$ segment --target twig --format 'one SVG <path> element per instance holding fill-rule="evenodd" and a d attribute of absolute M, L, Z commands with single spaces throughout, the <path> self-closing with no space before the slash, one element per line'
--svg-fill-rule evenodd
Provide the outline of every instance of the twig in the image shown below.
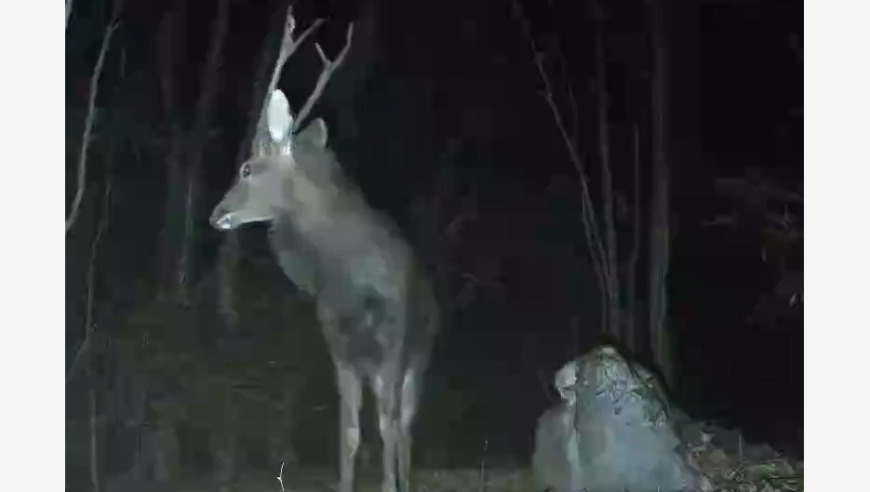
<path fill-rule="evenodd" d="M 528 20 L 524 17 L 522 8 L 518 0 L 513 0 L 515 13 L 522 25 L 523 33 L 526 38 L 532 52 L 535 64 L 544 85 L 543 95 L 552 112 L 553 117 L 569 155 L 569 159 L 577 171 L 581 188 L 582 206 L 582 217 L 586 238 L 595 269 L 600 285 L 605 287 L 611 285 L 608 272 L 604 265 L 606 258 L 600 232 L 596 221 L 583 162 L 565 126 L 560 113 L 554 101 L 552 88 L 550 80 L 543 66 L 542 55 L 537 49 Z M 602 287 L 602 296 L 607 296 L 607 291 Z"/>
<path fill-rule="evenodd" d="M 283 479 L 283 475 L 284 463 L 283 460 L 280 466 L 279 474 L 276 478 L 279 482 L 281 489 L 282 492 L 285 492 L 285 489 Z"/>
<path fill-rule="evenodd" d="M 480 470 L 479 481 L 480 484 L 479 487 L 480 492 L 482 492 L 486 489 L 485 470 L 485 461 L 488 448 L 488 438 L 485 438 L 484 443 L 483 453 Z"/>
<path fill-rule="evenodd" d="M 572 137 L 572 141 L 577 141 L 579 137 L 580 120 L 578 106 L 573 88 L 573 84 L 567 84 L 567 92 L 569 104 L 569 108 L 571 112 Z M 556 56 L 564 72 L 567 72 L 567 62 L 561 49 L 557 49 L 556 50 Z M 554 35 L 556 43 L 558 48 L 559 39 L 557 35 Z"/>
<path fill-rule="evenodd" d="M 74 197 L 71 210 L 66 220 L 66 232 L 70 231 L 76 220 L 78 215 L 86 186 L 87 153 L 96 111 L 95 105 L 97 96 L 99 81 L 112 35 L 118 25 L 116 21 L 120 8 L 116 8 L 112 20 L 106 28 L 104 34 L 101 48 L 90 82 L 88 107 L 82 139 L 78 165 L 77 191 Z M 70 0 L 66 4 L 70 6 Z"/>

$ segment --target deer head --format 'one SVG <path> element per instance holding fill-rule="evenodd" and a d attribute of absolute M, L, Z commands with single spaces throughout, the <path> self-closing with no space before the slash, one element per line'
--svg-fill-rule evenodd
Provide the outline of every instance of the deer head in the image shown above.
<path fill-rule="evenodd" d="M 322 21 L 316 21 L 296 40 L 291 37 L 296 24 L 289 12 L 282 46 L 269 89 L 267 103 L 261 112 L 252 148 L 253 157 L 240 165 L 235 183 L 214 210 L 210 218 L 211 226 L 222 231 L 232 230 L 249 223 L 274 221 L 281 211 L 291 212 L 293 203 L 315 204 L 329 194 L 316 184 L 317 176 L 332 172 L 338 167 L 327 147 L 327 129 L 324 121 L 318 117 L 300 131 L 299 127 L 321 95 L 328 79 L 343 60 L 351 44 L 353 24 L 349 25 L 345 46 L 333 62 L 328 59 L 318 44 L 314 44 L 324 66 L 313 90 L 295 119 L 292 115 L 288 101 L 283 92 L 275 87 L 282 66 L 299 45 Z"/>
<path fill-rule="evenodd" d="M 297 135 L 292 135 L 292 119 L 286 99 L 279 89 L 272 93 L 267 109 L 268 133 L 274 152 L 250 159 L 241 165 L 234 184 L 214 210 L 209 223 L 218 230 L 233 230 L 245 224 L 260 222 L 271 222 L 280 211 L 288 209 L 294 201 L 310 202 L 317 199 L 311 196 L 314 185 L 303 167 L 321 164 L 324 159 L 315 158 L 319 154 L 326 155 L 327 130 L 325 122 L 321 118 L 316 119 Z"/>

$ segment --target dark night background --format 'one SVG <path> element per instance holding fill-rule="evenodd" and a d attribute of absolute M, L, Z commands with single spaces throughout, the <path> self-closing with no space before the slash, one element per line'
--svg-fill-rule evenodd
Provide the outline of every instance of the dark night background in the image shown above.
<path fill-rule="evenodd" d="M 416 432 L 415 463 L 421 466 L 477 466 L 485 443 L 493 462 L 527 463 L 532 450 L 535 420 L 552 402 L 551 374 L 602 335 L 599 293 L 585 241 L 576 173 L 550 111 L 523 25 L 527 21 L 553 87 L 552 94 L 589 169 L 594 200 L 600 200 L 595 34 L 605 39 L 609 142 L 619 223 L 637 205 L 647 213 L 654 117 L 651 1 L 523 0 L 520 14 L 512 0 L 299 2 L 294 11 L 301 30 L 317 16 L 327 20 L 316 36 L 330 57 L 339 50 L 349 21 L 357 25 L 351 50 L 313 111 L 329 124 L 332 148 L 372 205 L 393 217 L 432 270 L 447 315 L 433 357 Z M 67 368 L 72 366 L 89 318 L 94 331 L 89 354 L 67 382 L 67 482 L 87 477 L 89 395 L 100 418 L 101 468 L 108 475 L 131 467 L 135 439 L 128 422 L 152 418 L 173 401 L 181 414 L 223 414 L 223 402 L 181 397 L 216 380 L 247 380 L 255 389 L 232 393 L 236 421 L 256 422 L 255 395 L 292 387 L 292 410 L 279 410 L 301 464 L 335 464 L 336 397 L 326 350 L 308 306 L 272 262 L 261 227 L 242 232 L 237 248 L 208 226 L 206 219 L 236 173 L 260 74 L 276 55 L 287 2 L 231 0 L 211 98 L 198 102 L 221 0 L 124 1 L 100 82 L 84 198 L 78 220 L 67 236 Z M 803 419 L 803 322 L 801 305 L 758 317 L 756 307 L 776 289 L 785 272 L 802 274 L 802 245 L 770 246 L 762 214 L 719 186 L 723 179 L 752 176 L 776 188 L 803 191 L 802 2 L 759 0 L 667 0 L 659 7 L 665 52 L 666 132 L 670 187 L 670 258 L 667 323 L 675 345 L 673 399 L 693 416 L 744 429 L 748 438 L 801 454 Z M 114 4 L 107 0 L 77 0 L 68 24 L 66 46 L 67 202 L 71 204 L 91 75 Z M 286 64 L 280 84 L 295 109 L 305 100 L 320 70 L 316 52 L 309 42 Z M 198 447 L 208 447 L 190 418 L 178 417 L 183 467 L 199 467 Z M 373 411 L 365 409 L 364 440 L 378 441 Z M 634 154 L 640 163 L 641 197 L 631 194 Z M 226 286 L 233 285 L 233 323 L 224 317 Z M 265 463 L 251 443 L 248 463 Z M 229 256 L 237 263 L 233 274 L 224 272 Z M 789 211 L 801 216 L 802 202 Z"/>

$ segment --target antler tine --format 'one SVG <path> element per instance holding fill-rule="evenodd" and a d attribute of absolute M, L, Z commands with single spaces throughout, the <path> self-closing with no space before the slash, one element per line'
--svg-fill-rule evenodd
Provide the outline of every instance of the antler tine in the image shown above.
<path fill-rule="evenodd" d="M 296 25 L 295 19 L 292 13 L 293 5 L 288 7 L 286 22 L 281 43 L 280 52 L 273 71 L 268 88 L 266 92 L 263 107 L 267 105 L 272 93 L 276 88 L 282 69 L 286 62 L 292 55 L 300 45 L 304 43 L 307 37 L 313 33 L 325 20 L 321 18 L 316 19 L 299 37 L 294 40 L 293 35 Z"/>
<path fill-rule="evenodd" d="M 351 22 L 346 33 L 346 40 L 345 45 L 333 61 L 329 60 L 323 51 L 319 43 L 315 43 L 315 46 L 324 66 L 322 71 L 318 78 L 314 89 L 307 99 L 304 105 L 295 118 L 293 124 L 293 132 L 298 131 L 301 125 L 305 120 L 314 105 L 321 96 L 327 82 L 334 72 L 342 63 L 351 45 L 354 27 L 353 21 Z"/>

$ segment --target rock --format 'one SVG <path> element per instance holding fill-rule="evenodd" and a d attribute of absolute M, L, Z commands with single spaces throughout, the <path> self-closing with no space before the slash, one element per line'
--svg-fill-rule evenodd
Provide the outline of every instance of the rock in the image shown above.
<path fill-rule="evenodd" d="M 581 469 L 578 451 L 577 433 L 572 431 L 573 421 L 574 405 L 569 403 L 563 403 L 546 411 L 538 420 L 532 466 L 538 491 L 550 488 L 558 492 L 569 492 L 580 491 L 582 486 Z"/>
<path fill-rule="evenodd" d="M 555 385 L 565 401 L 543 413 L 538 422 L 533 469 L 539 489 L 549 488 L 559 492 L 671 492 L 709 488 L 709 483 L 689 466 L 675 448 L 680 442 L 669 422 L 668 407 L 663 393 L 650 372 L 626 362 L 612 347 L 602 346 L 565 365 L 557 374 Z"/>

